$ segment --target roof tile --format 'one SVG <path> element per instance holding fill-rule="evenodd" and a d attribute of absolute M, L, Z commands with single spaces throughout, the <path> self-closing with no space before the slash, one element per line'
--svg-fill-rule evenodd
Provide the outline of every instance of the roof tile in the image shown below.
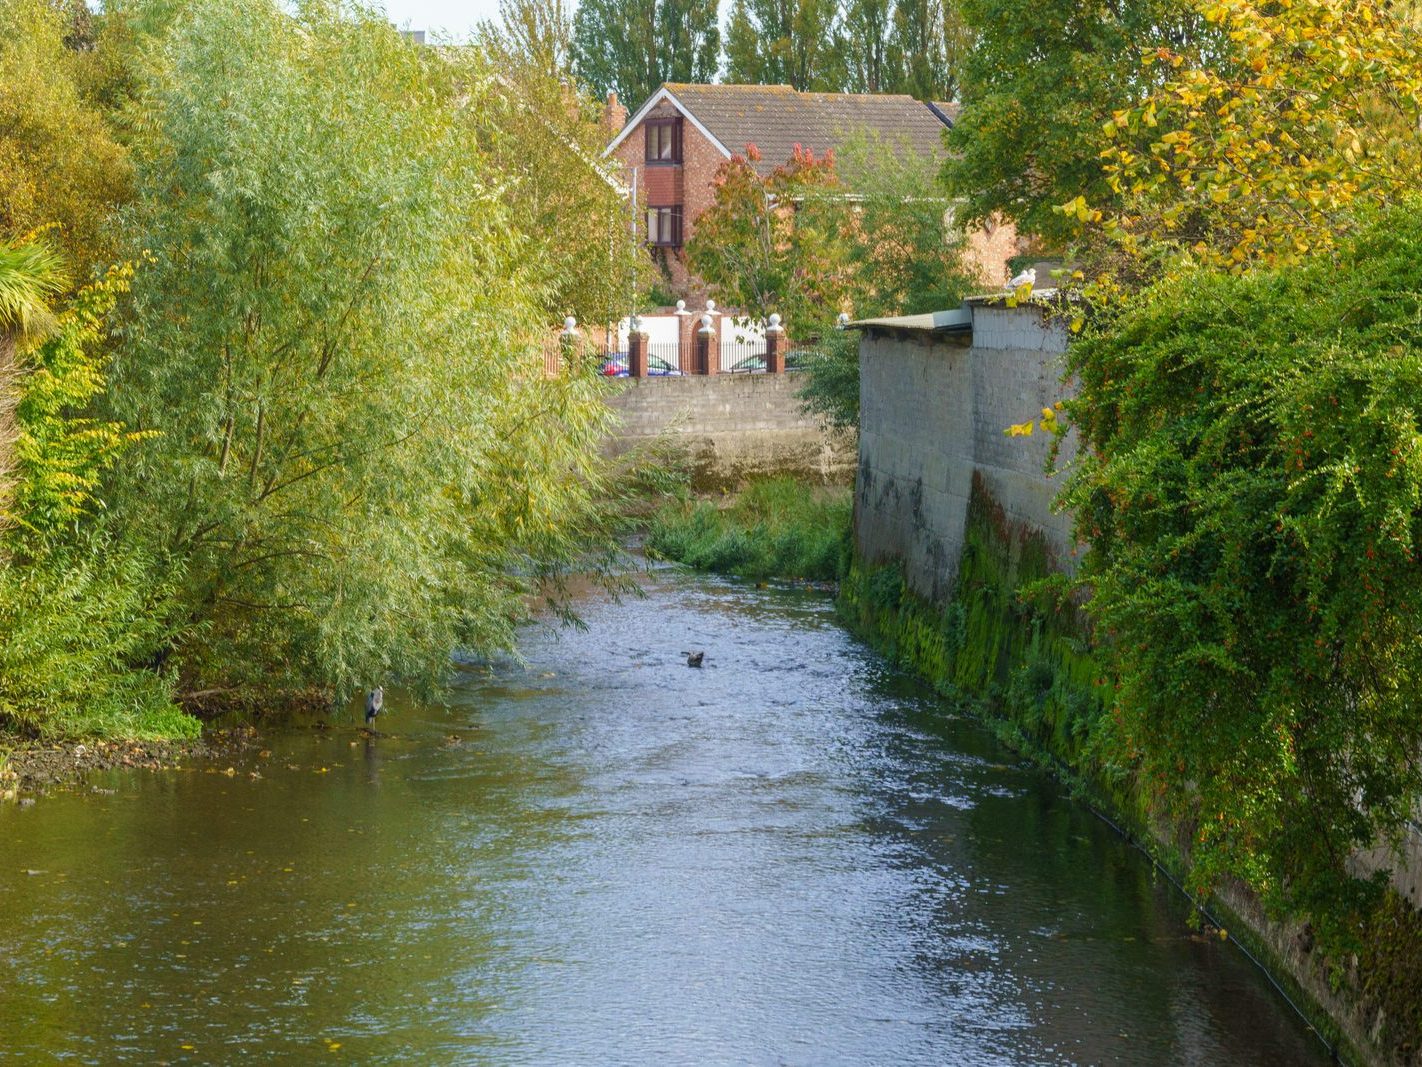
<path fill-rule="evenodd" d="M 945 152 L 942 136 L 955 109 L 946 104 L 931 106 L 906 95 L 821 93 L 800 93 L 787 85 L 746 85 L 667 83 L 664 87 L 730 151 L 744 153 L 748 144 L 754 144 L 762 154 L 756 168 L 766 173 L 788 160 L 797 144 L 820 155 L 843 144 L 854 132 L 872 131 L 889 140 L 901 140 L 923 155 L 941 157 Z"/>

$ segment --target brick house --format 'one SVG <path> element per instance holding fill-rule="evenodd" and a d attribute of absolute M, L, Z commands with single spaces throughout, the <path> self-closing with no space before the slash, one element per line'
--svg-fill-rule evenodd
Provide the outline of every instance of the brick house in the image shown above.
<path fill-rule="evenodd" d="M 801 93 L 786 85 L 739 85 L 666 83 L 631 116 L 610 93 L 603 121 L 611 140 L 603 156 L 620 162 L 628 188 L 635 187 L 646 212 L 644 230 L 678 295 L 694 299 L 703 295 L 699 282 L 687 269 L 682 251 L 699 215 L 713 200 L 712 180 L 724 161 L 755 143 L 762 158 L 754 165 L 765 175 L 790 158 L 797 143 L 819 155 L 839 147 L 854 134 L 867 131 L 906 145 L 924 156 L 941 158 L 945 152 L 943 135 L 951 126 L 956 105 L 920 102 L 907 95 L 821 93 Z M 1006 261 L 1018 251 L 1013 226 L 1002 223 L 969 235 L 968 253 L 987 285 L 996 285 L 1007 279 Z"/>

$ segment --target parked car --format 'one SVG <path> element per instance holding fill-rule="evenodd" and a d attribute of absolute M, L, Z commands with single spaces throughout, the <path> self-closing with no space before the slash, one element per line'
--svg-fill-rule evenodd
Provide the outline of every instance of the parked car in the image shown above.
<path fill-rule="evenodd" d="M 599 374 L 610 377 L 627 377 L 630 373 L 627 353 L 615 353 L 602 364 Z M 677 368 L 672 366 L 662 357 L 655 355 L 648 355 L 648 376 L 681 376 L 682 372 Z"/>
<path fill-rule="evenodd" d="M 758 353 L 739 360 L 730 367 L 730 373 L 764 373 L 766 369 L 766 358 L 764 353 Z M 785 368 L 787 372 L 805 369 L 813 353 L 812 349 L 804 348 L 800 349 L 792 349 L 785 353 Z"/>

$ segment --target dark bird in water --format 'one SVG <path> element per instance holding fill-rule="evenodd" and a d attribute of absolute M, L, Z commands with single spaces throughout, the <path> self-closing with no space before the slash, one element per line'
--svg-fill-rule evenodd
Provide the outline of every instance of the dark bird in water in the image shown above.
<path fill-rule="evenodd" d="M 694 652 L 685 653 L 688 667 L 695 668 L 700 668 L 702 667 L 705 654 L 703 650 Z"/>
<path fill-rule="evenodd" d="M 366 704 L 365 721 L 368 727 L 383 709 L 383 688 L 379 686 L 369 692 Z"/>

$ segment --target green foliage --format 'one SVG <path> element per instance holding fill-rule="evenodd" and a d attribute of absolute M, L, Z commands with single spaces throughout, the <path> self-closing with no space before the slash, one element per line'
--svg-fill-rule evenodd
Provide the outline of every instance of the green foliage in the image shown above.
<path fill-rule="evenodd" d="M 16 407 L 19 399 L 21 346 L 32 344 L 54 328 L 56 321 L 47 301 L 63 287 L 65 277 L 60 259 L 42 242 L 31 241 L 17 245 L 0 244 L 0 531 L 13 523 L 13 492 L 16 480 L 16 447 L 19 434 L 16 419 Z"/>
<path fill-rule="evenodd" d="M 584 560 L 595 537 L 602 474 L 596 450 L 609 417 L 592 370 L 545 382 L 538 343 L 545 320 L 538 254 L 503 197 L 503 176 L 480 137 L 505 105 L 440 51 L 413 47 L 377 15 L 314 3 L 293 16 L 269 0 L 198 0 L 182 5 L 150 48 L 155 60 L 138 102 L 137 201 L 125 219 L 130 248 L 152 251 L 127 307 L 107 409 L 129 426 L 162 432 L 115 470 L 109 502 L 128 535 L 158 559 L 178 561 L 182 575 L 171 661 L 190 688 L 220 688 L 252 697 L 314 687 L 337 695 L 382 679 L 428 690 L 447 675 L 450 649 L 507 646 L 538 582 Z"/>
<path fill-rule="evenodd" d="M 166 639 L 170 622 L 167 584 L 155 581 L 155 570 L 148 559 L 120 550 L 104 537 L 94 535 L 22 565 L 0 565 L 0 724 L 38 738 L 97 736 L 151 739 L 197 736 L 200 724 L 177 709 L 170 699 L 171 679 L 137 665 L 153 659 Z"/>
<path fill-rule="evenodd" d="M 891 36 L 888 43 L 889 54 L 895 77 L 888 82 L 884 91 L 906 93 L 922 100 L 941 102 L 955 101 L 958 97 L 960 68 L 971 38 L 961 16 L 959 0 L 897 0 L 894 6 Z M 847 36 L 846 47 L 851 54 L 869 46 L 860 43 L 852 36 Z"/>
<path fill-rule="evenodd" d="M 0 0 L 0 242 L 14 242 L 47 225 L 58 224 L 57 242 L 81 278 L 110 255 L 111 245 L 104 226 L 111 212 L 127 195 L 129 172 L 125 151 L 117 142 L 104 113 L 83 97 L 82 86 L 91 60 L 65 43 L 73 24 L 49 0 Z"/>
<path fill-rule="evenodd" d="M 1186 5 L 1230 46 L 1204 53 L 1163 48 L 1140 59 L 1166 73 L 1145 79 L 1158 85 L 1144 100 L 1117 110 L 1104 128 L 1113 139 L 1103 156 L 1109 186 L 1124 199 L 1123 210 L 1085 212 L 1127 261 L 1116 267 L 1121 274 L 1146 273 L 1167 254 L 1238 272 L 1255 263 L 1279 266 L 1328 251 L 1337 236 L 1352 231 L 1361 208 L 1384 206 L 1415 190 L 1422 160 L 1417 134 L 1422 78 L 1422 48 L 1415 3 L 1390 0 L 1317 0 L 1295 5 L 1262 0 L 1192 0 Z M 1145 258 L 1145 271 L 1129 260 Z"/>
<path fill-rule="evenodd" d="M 805 412 L 818 416 L 836 429 L 853 429 L 858 426 L 860 409 L 859 336 L 857 332 L 836 329 L 828 332 L 819 343 L 796 351 L 807 353 L 804 357 L 805 382 L 798 394 Z"/>
<path fill-rule="evenodd" d="M 50 300 L 64 288 L 67 278 L 62 259 L 41 239 L 12 245 L 0 243 L 0 334 L 8 335 L 11 345 L 45 334 L 53 328 L 55 320 L 49 305 Z"/>
<path fill-rule="evenodd" d="M 1422 1040 L 1422 911 L 1391 889 L 1368 917 L 1357 969 L 1366 1003 L 1380 1022 L 1377 1043 L 1402 1064 L 1413 1058 Z"/>
<path fill-rule="evenodd" d="M 573 46 L 573 69 L 601 96 L 613 90 L 628 108 L 637 108 L 665 82 L 706 82 L 714 80 L 719 66 L 721 40 L 716 0 L 639 0 L 635 4 L 619 0 L 582 0 L 574 17 Z"/>
<path fill-rule="evenodd" d="M 861 317 L 927 312 L 957 305 L 975 281 L 962 263 L 963 237 L 951 227 L 951 206 L 938 194 L 931 161 L 881 137 L 862 134 L 848 138 L 839 154 L 819 158 L 800 150 L 786 163 L 763 173 L 754 146 L 730 159 L 717 174 L 713 204 L 702 214 L 687 248 L 688 261 L 723 305 L 742 309 L 748 318 L 761 319 L 779 312 L 793 339 L 819 337 L 818 342 L 797 346 L 806 355 L 807 383 L 801 394 L 807 409 L 840 428 L 857 426 L 859 402 L 857 337 L 831 328 L 841 310 Z"/>
<path fill-rule="evenodd" d="M 7 474 L 14 444 L 14 494 L 4 505 L 8 528 L 0 545 L 0 726 L 46 739 L 91 734 L 125 737 L 191 736 L 198 726 L 172 706 L 169 680 L 140 665 L 152 658 L 167 633 L 168 591 L 144 558 L 122 548 L 102 532 L 80 528 L 103 470 L 133 437 L 116 425 L 72 415 L 103 390 L 102 359 L 94 353 L 103 319 L 126 284 L 126 270 L 81 291 L 57 317 L 43 301 L 60 286 L 58 260 L 40 245 L 16 249 L 0 245 L 0 285 L 10 322 L 34 335 L 45 321 L 50 337 L 5 370 L 23 372 L 6 381 L 5 419 L 14 423 L 3 440 Z"/>
<path fill-rule="evenodd" d="M 999 0 L 959 0 L 958 6 L 973 41 L 961 67 L 961 112 L 949 138 L 952 151 L 943 169 L 950 194 L 964 198 L 964 220 L 981 220 L 1000 213 L 1014 220 L 1022 232 L 1041 236 L 1050 244 L 1063 244 L 1077 233 L 1074 223 L 1052 209 L 1082 194 L 1093 206 L 1114 202 L 1100 155 L 1112 141 L 1103 128 L 1115 111 L 1143 98 L 1164 77 L 1158 68 L 1145 68 L 1141 56 L 1163 45 L 1183 54 L 1213 46 L 1203 19 L 1177 0 L 1090 0 L 1066 4 L 1004 4 Z"/>
<path fill-rule="evenodd" d="M 788 84 L 801 91 L 837 91 L 845 78 L 841 48 L 837 47 L 838 4 L 833 0 L 736 0 L 731 10 L 726 39 L 727 82 L 747 84 Z"/>
<path fill-rule="evenodd" d="M 687 564 L 697 569 L 761 579 L 782 578 L 834 581 L 843 576 L 849 561 L 851 506 L 848 491 L 810 487 L 791 478 L 773 478 L 752 483 L 723 509 L 712 502 L 683 499 L 666 504 L 653 518 L 647 542 L 648 553 Z"/>
<path fill-rule="evenodd" d="M 838 28 L 845 46 L 843 54 L 844 91 L 876 93 L 888 92 L 896 85 L 901 68 L 901 55 L 890 43 L 891 29 L 894 23 L 894 0 L 848 0 L 843 7 Z"/>
<path fill-rule="evenodd" d="M 521 65 L 530 66 L 545 76 L 562 76 L 569 72 L 572 59 L 572 17 L 566 0 L 499 0 L 499 24 L 486 22 L 479 27 L 480 44 L 484 51 L 496 53 L 501 59 L 514 59 Z"/>
<path fill-rule="evenodd" d="M 973 282 L 961 264 L 962 237 L 951 228 L 950 204 L 935 189 L 932 163 L 904 146 L 875 136 L 848 137 L 841 153 L 819 157 L 800 149 L 784 165 L 764 167 L 754 146 L 728 160 L 716 175 L 713 204 L 701 215 L 687 247 L 688 262 L 723 305 L 740 308 L 756 319 L 778 311 L 794 338 L 825 333 L 841 310 L 862 316 L 929 311 L 957 304 Z"/>
<path fill-rule="evenodd" d="M 842 231 L 850 210 L 834 167 L 833 154 L 820 157 L 798 146 L 790 160 L 761 172 L 759 151 L 751 144 L 744 155 L 734 154 L 715 174 L 713 203 L 702 214 L 686 247 L 687 263 L 710 287 L 723 306 L 737 307 L 758 320 L 778 311 L 791 329 L 805 329 L 834 317 L 850 286 L 848 250 Z M 790 205 L 807 203 L 818 197 L 814 212 L 795 211 Z"/>
<path fill-rule="evenodd" d="M 81 290 L 57 318 L 52 336 L 25 358 L 16 415 L 19 429 L 15 449 L 19 476 L 13 506 L 14 519 L 31 537 L 55 537 L 93 509 L 101 476 L 125 447 L 144 436 L 127 432 L 120 424 L 77 415 L 106 389 L 101 343 L 106 316 L 111 313 L 120 294 L 127 291 L 132 271 L 126 267 L 112 269 L 105 279 Z"/>
<path fill-rule="evenodd" d="M 524 284 L 539 303 L 542 322 L 561 322 L 568 314 L 587 324 L 614 321 L 627 313 L 635 292 L 655 274 L 647 248 L 630 232 L 624 191 L 613 168 L 600 158 L 608 136 L 599 122 L 600 106 L 561 70 L 548 66 L 552 59 L 522 51 L 517 38 L 486 30 L 480 48 L 455 51 L 450 58 L 463 82 L 480 88 L 479 105 L 462 111 L 483 150 L 487 166 L 500 176 L 498 187 L 510 221 L 523 237 Z"/>
<path fill-rule="evenodd" d="M 1271 908 L 1310 915 L 1333 947 L 1353 940 L 1377 887 L 1350 876 L 1349 856 L 1399 832 L 1422 783 L 1417 754 L 1422 747 L 1422 574 L 1415 561 L 1422 530 L 1422 442 L 1416 404 L 1422 389 L 1422 228 L 1416 204 L 1408 201 L 1341 246 L 1336 257 L 1287 272 L 1260 271 L 1241 278 L 1198 273 L 1161 284 L 1069 354 L 1082 391 L 1068 408 L 1085 445 L 1065 498 L 1089 547 L 1080 580 L 1119 685 L 1106 747 L 1118 767 L 1139 775 L 1164 815 L 1193 830 L 1194 885 L 1202 890 L 1226 874 L 1245 880 Z"/>
<path fill-rule="evenodd" d="M 953 218 L 953 205 L 942 195 L 931 158 L 920 155 L 907 145 L 873 132 L 862 132 L 844 139 L 834 159 L 840 182 L 855 198 L 846 221 L 843 205 L 827 201 L 811 204 L 810 211 L 830 213 L 825 225 L 840 225 L 848 246 L 852 284 L 848 292 L 852 312 L 860 317 L 924 313 L 957 306 L 978 281 L 963 264 L 964 236 Z"/>

